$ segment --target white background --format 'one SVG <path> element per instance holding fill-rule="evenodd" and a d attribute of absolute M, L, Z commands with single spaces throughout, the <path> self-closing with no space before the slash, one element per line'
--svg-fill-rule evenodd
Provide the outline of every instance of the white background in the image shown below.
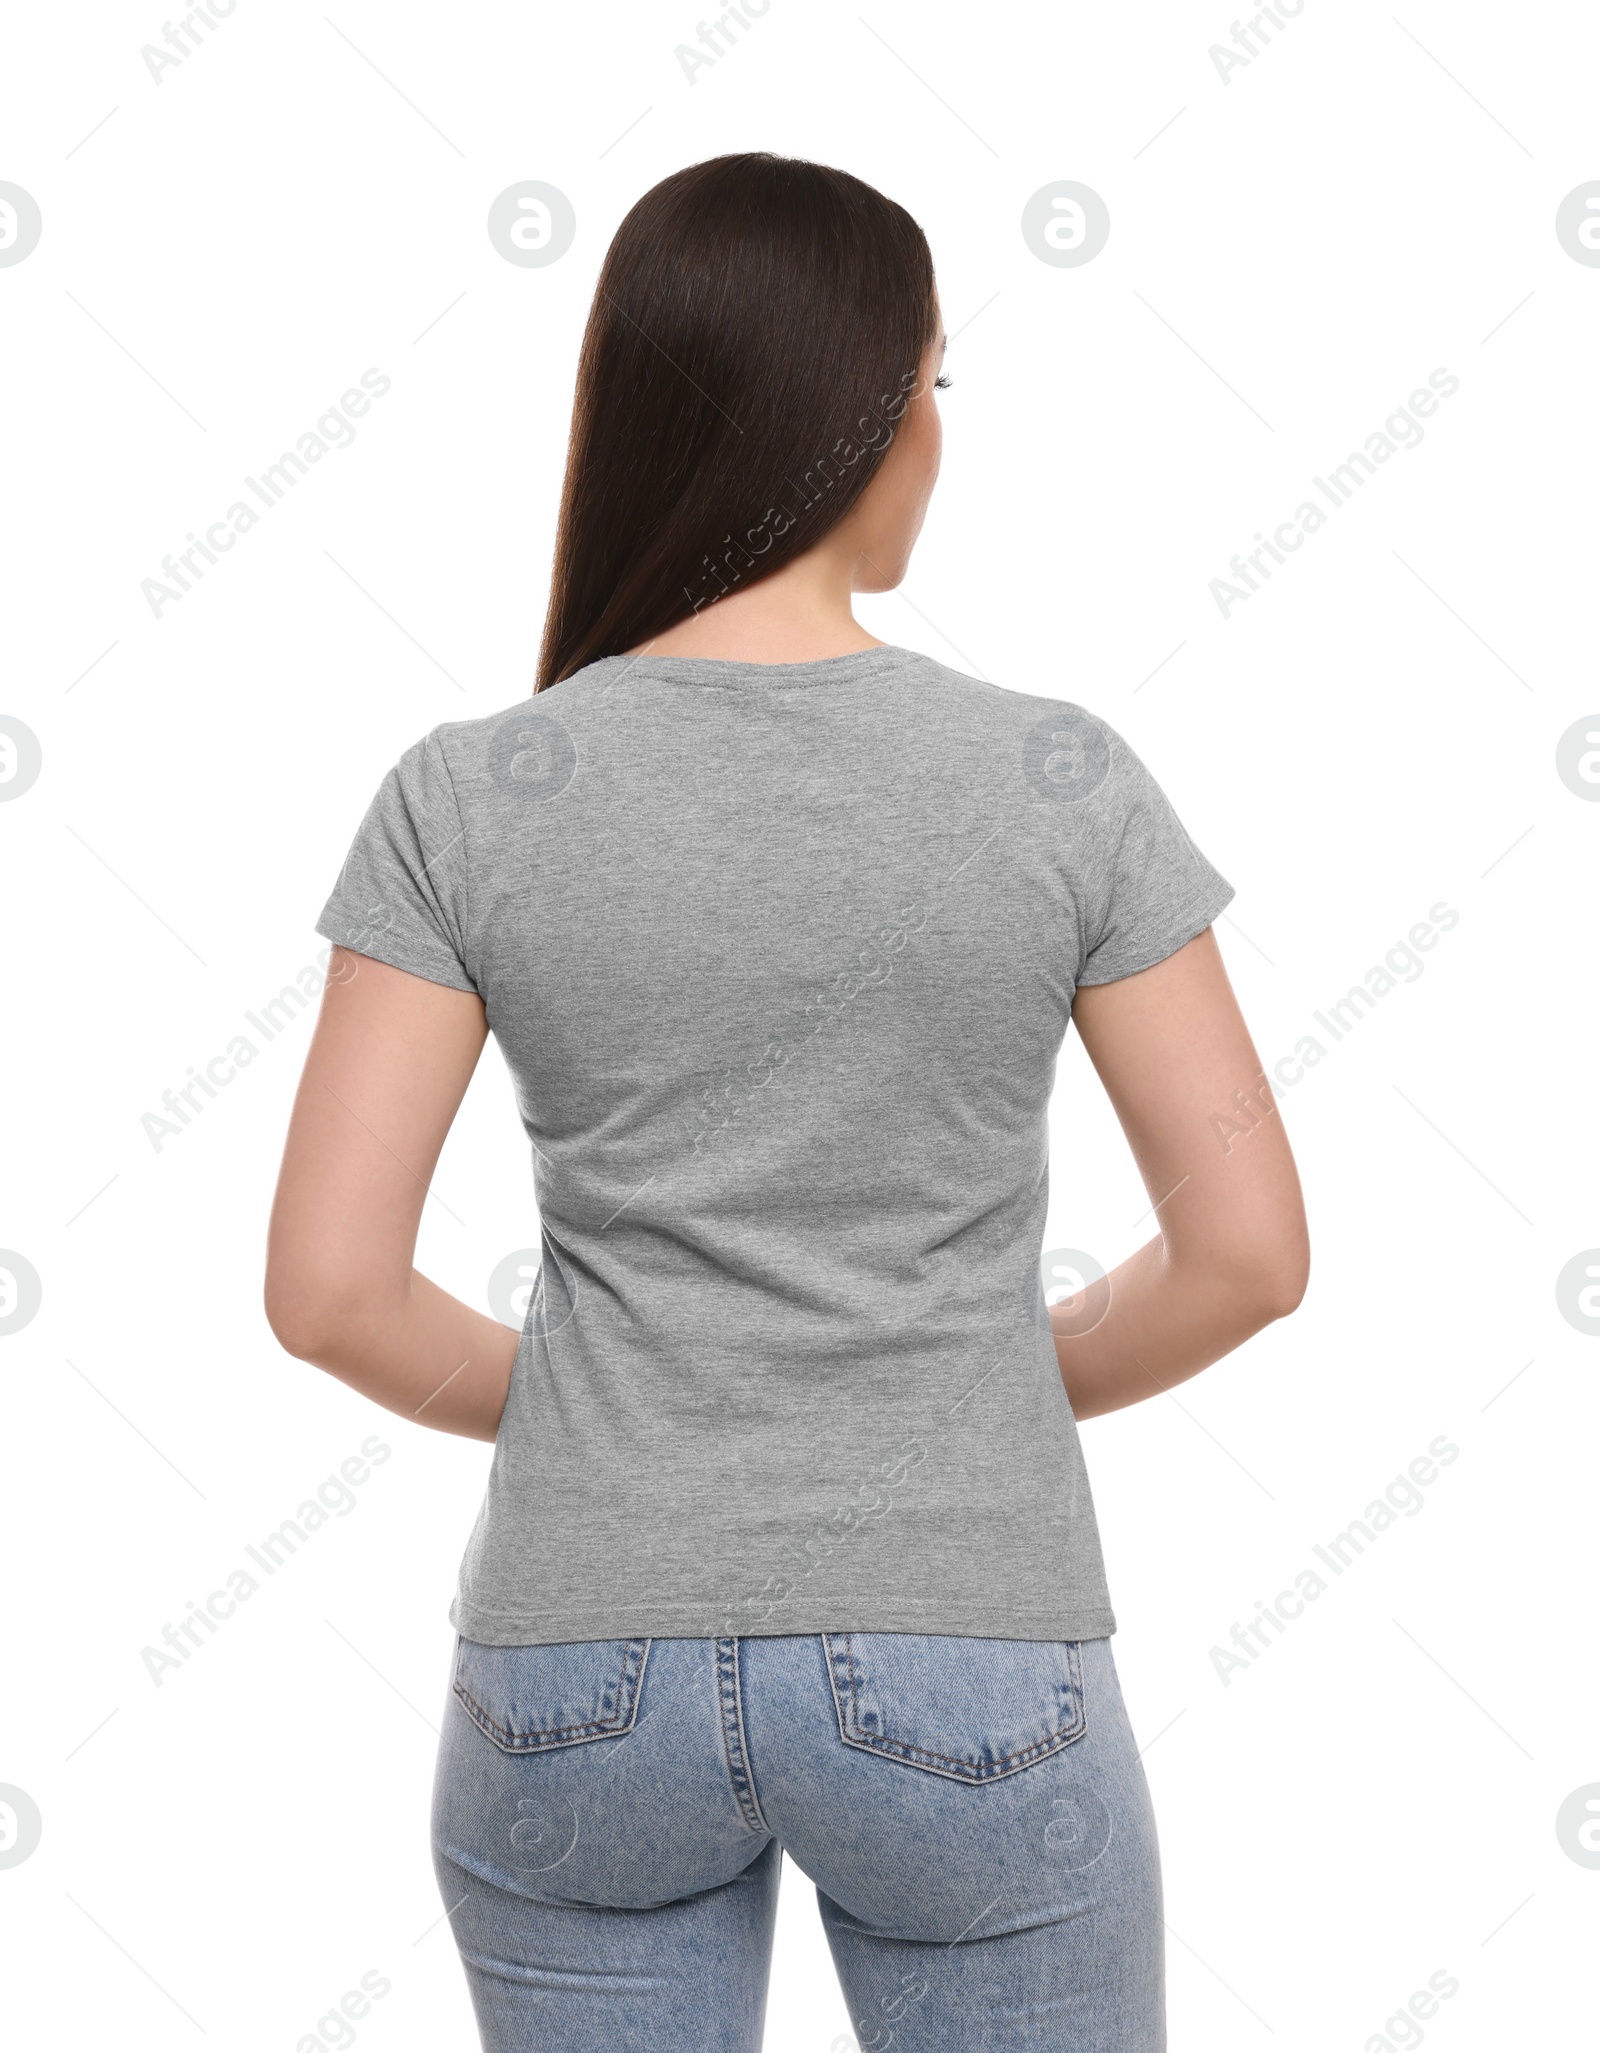
<path fill-rule="evenodd" d="M 3 269 L 7 713 L 39 736 L 43 774 L 0 814 L 16 1019 L 0 1240 L 40 1272 L 43 1309 L 0 1345 L 8 1624 L 0 1777 L 39 1805 L 42 1843 L 0 1876 L 5 2020 L 15 2045 L 295 2048 L 367 1969 L 393 1983 L 355 2032 L 369 2053 L 473 2044 L 468 2003 L 426 1854 L 427 1796 L 451 1640 L 445 1612 L 489 1453 L 397 1422 L 277 1349 L 259 1310 L 262 1234 L 309 1011 L 158 1149 L 141 1122 L 318 956 L 312 925 L 379 775 L 434 723 L 498 710 L 531 685 L 580 327 L 604 245 L 631 202 L 672 168 L 755 146 L 842 164 L 908 206 L 932 240 L 950 343 L 944 473 L 904 591 L 862 603 L 871 630 L 1012 687 L 1081 700 L 1132 740 L 1239 895 L 1218 933 L 1269 1064 L 1441 900 L 1459 923 L 1282 1101 L 1310 1196 L 1315 1278 L 1302 1310 L 1178 1393 L 1084 1428 L 1120 1627 L 1115 1649 L 1163 1835 L 1175 2049 L 1593 2045 L 1591 1946 L 1600 1876 L 1557 1843 L 1557 1808 L 1600 1774 L 1594 1705 L 1593 1514 L 1600 1347 L 1557 1308 L 1556 1274 L 1594 1242 L 1593 865 L 1600 812 L 1557 776 L 1558 739 L 1600 704 L 1592 634 L 1600 275 L 1557 243 L 1558 202 L 1600 172 L 1600 20 L 1589 9 L 1316 0 L 1224 83 L 1228 7 L 839 8 L 781 0 L 691 85 L 673 49 L 696 38 L 691 10 L 245 1 L 157 85 L 139 52 L 162 18 L 94 1 L 14 14 L 0 96 L 1 171 L 42 208 L 40 246 Z M 418 1261 L 474 1303 L 501 1257 L 536 1240 L 525 1147 L 492 1053 L 445 1151 Z M 1049 1242 L 1119 1260 L 1151 1231 L 1135 1172 L 1074 1040 L 1060 1065 Z M 359 430 L 159 619 L 140 587 L 372 366 L 393 380 Z M 376 1429 L 393 1451 L 330 1524 L 159 1687 L 140 1656 Z M 1442 366 L 1460 389 L 1259 592 L 1224 618 L 1207 587 Z M 1211 1654 L 1441 1434 L 1460 1454 L 1326 1594 L 1225 1684 Z M 808 1884 L 787 1871 L 767 2042 L 781 2052 L 850 2043 Z M 547 269 L 507 264 L 484 230 L 495 194 L 534 177 L 571 197 L 578 236 Z M 1079 269 L 1041 263 L 1019 232 L 1029 195 L 1069 177 L 1105 196 L 1110 243 Z M 1420 2027 L 1394 2015 L 1440 1969 L 1460 1988 Z"/>

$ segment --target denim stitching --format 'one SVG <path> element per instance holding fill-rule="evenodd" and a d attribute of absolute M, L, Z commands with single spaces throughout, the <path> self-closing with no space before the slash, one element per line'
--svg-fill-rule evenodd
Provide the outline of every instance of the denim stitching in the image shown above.
<path fill-rule="evenodd" d="M 738 1642 L 736 1638 L 718 1640 L 716 1652 L 719 1699 L 725 1754 L 734 1791 L 742 1815 L 752 1830 L 768 1830 L 757 1806 L 744 1749 L 738 1677 Z"/>
<path fill-rule="evenodd" d="M 760 1811 L 745 1752 L 738 1670 L 738 1638 L 718 1638 L 716 1645 L 716 1667 L 724 1747 L 732 1785 L 742 1816 L 750 1829 L 770 1835 L 770 1829 Z"/>
<path fill-rule="evenodd" d="M 625 1641 L 622 1671 L 617 1682 L 618 1711 L 613 1718 L 564 1727 L 536 1728 L 516 1734 L 498 1724 L 469 1692 L 459 1676 L 465 1647 L 458 1650 L 454 1692 L 472 1719 L 505 1751 L 538 1751 L 540 1741 L 549 1745 L 572 1744 L 599 1737 L 619 1735 L 633 1729 L 644 1667 L 652 1641 L 648 1638 Z"/>
<path fill-rule="evenodd" d="M 861 1749 L 878 1752 L 913 1765 L 929 1764 L 933 1771 L 974 1783 L 1000 1778 L 1066 1747 L 1083 1736 L 1088 1719 L 1083 1691 L 1079 1642 L 1064 1642 L 1077 1715 L 1075 1723 L 1031 1745 L 976 1767 L 971 1762 L 882 1736 L 875 1737 L 861 1733 L 858 1704 L 858 1675 L 851 1634 L 825 1635 L 831 1650 L 835 1639 L 842 1639 L 848 1676 L 850 1706 L 848 1722 L 835 1685 L 834 1694 L 842 1741 Z M 830 1660 L 830 1684 L 833 1680 L 836 1656 Z"/>

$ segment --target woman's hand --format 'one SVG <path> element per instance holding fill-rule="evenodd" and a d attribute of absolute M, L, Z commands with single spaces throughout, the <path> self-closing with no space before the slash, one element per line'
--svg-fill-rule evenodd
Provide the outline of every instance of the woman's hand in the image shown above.
<path fill-rule="evenodd" d="M 495 1439 L 518 1343 L 518 1334 L 442 1291 L 411 1266 L 429 1180 L 488 1033 L 482 999 L 336 948 L 293 1113 L 269 1230 L 265 1309 L 274 1333 L 288 1352 L 317 1365 L 386 1407 L 427 1427 L 486 1440 Z"/>
<path fill-rule="evenodd" d="M 1124 1407 L 1193 1376 L 1270 1322 L 1293 1311 L 1305 1291 L 1309 1261 L 1307 1231 L 1298 1177 L 1281 1120 L 1229 982 L 1210 928 L 1158 965 L 1113 982 L 1078 990 L 1073 1019 L 1121 1123 L 1154 1206 L 1161 1233 L 1070 1306 L 1052 1310 L 1057 1355 L 1074 1413 L 1079 1419 Z M 1241 1092 L 1255 1125 L 1250 1127 L 1236 1097 Z"/>

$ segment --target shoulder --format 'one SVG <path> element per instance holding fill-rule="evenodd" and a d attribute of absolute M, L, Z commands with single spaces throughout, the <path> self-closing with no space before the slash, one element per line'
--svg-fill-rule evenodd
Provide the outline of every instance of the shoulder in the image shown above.
<path fill-rule="evenodd" d="M 1101 713 L 1077 700 L 985 680 L 917 652 L 904 652 L 873 697 L 879 716 L 900 729 L 908 773 L 943 763 L 947 774 L 971 777 L 997 800 L 1008 788 L 1019 801 L 1096 816 L 1120 812 L 1155 788 L 1148 769 L 1123 735 Z M 494 805 L 497 798 L 554 797 L 574 777 L 581 745 L 629 714 L 628 693 L 611 689 L 625 674 L 631 659 L 607 657 L 543 692 L 525 695 L 487 715 L 441 723 L 412 745 L 402 760 L 402 776 L 448 794 L 457 805 Z"/>
<path fill-rule="evenodd" d="M 572 711 L 577 699 L 565 697 L 558 708 L 554 691 L 524 696 L 487 715 L 437 724 L 409 750 L 427 775 L 447 779 L 457 804 L 492 799 L 496 791 L 553 794 L 571 778 L 576 759 L 575 747 L 562 715 Z"/>
<path fill-rule="evenodd" d="M 907 694 L 931 722 L 960 730 L 990 764 L 1016 785 L 1018 792 L 1052 808 L 1069 807 L 1099 814 L 1122 809 L 1154 785 L 1146 765 L 1120 730 L 1093 707 L 1056 693 L 993 683 L 922 656 L 906 673 Z"/>

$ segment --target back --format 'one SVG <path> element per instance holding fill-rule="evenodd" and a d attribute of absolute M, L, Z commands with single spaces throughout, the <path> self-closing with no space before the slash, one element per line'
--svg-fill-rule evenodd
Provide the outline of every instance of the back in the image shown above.
<path fill-rule="evenodd" d="M 492 1643 L 852 1630 L 1077 1640 L 1114 1631 L 1087 1481 L 1042 1302 L 1038 1269 L 1047 1203 L 1047 1100 L 1075 989 L 1147 968 L 1206 928 L 1230 897 L 1127 744 L 1080 708 L 983 684 L 906 650 L 885 646 L 823 661 L 772 666 L 680 658 L 608 658 L 495 717 L 440 726 L 390 771 L 360 829 L 318 930 L 359 953 L 482 995 L 531 1143 L 544 1258 L 451 1620 L 467 1638 Z"/>

